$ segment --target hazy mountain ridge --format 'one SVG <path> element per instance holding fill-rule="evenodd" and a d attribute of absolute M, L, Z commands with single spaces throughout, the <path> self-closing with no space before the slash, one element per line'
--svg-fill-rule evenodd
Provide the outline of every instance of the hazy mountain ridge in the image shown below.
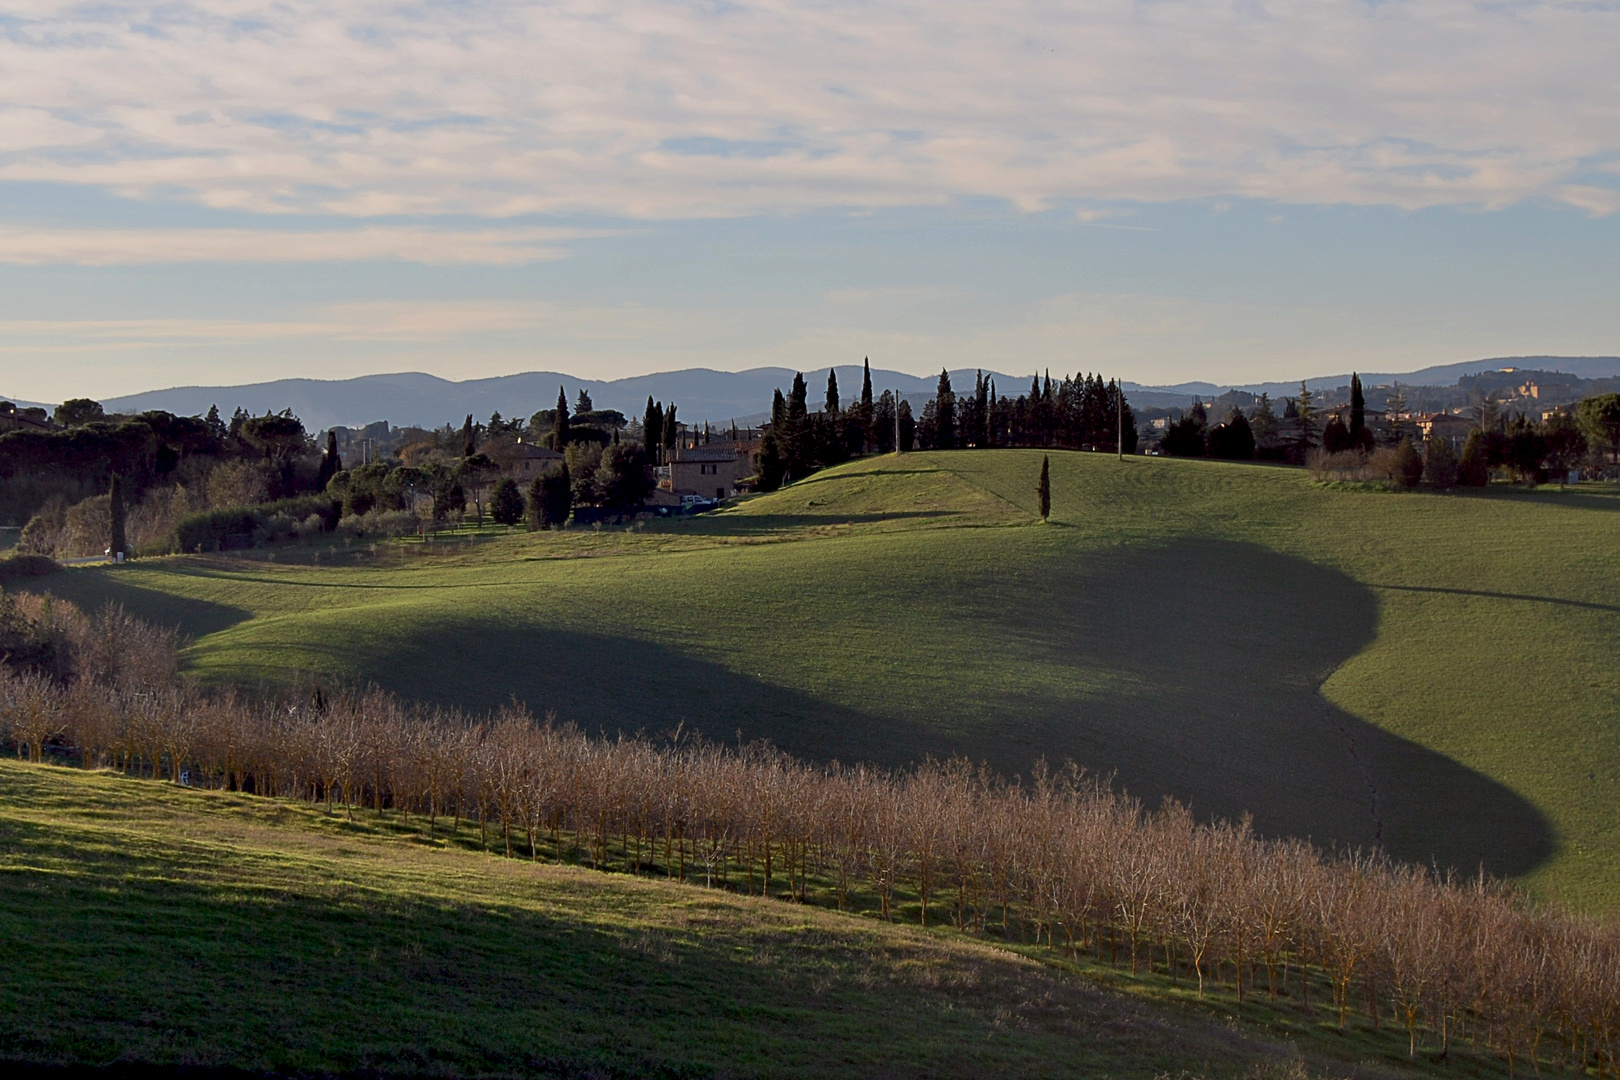
<path fill-rule="evenodd" d="M 764 367 L 734 373 L 700 368 L 647 374 L 614 380 L 591 380 L 556 372 L 535 372 L 459 381 L 417 372 L 370 375 L 340 380 L 288 379 L 228 387 L 175 387 L 105 400 L 107 410 L 128 413 L 159 408 L 183 415 L 200 415 L 216 404 L 226 416 L 239 406 L 254 414 L 291 408 L 313 430 L 388 420 L 393 426 L 458 424 L 468 413 L 481 421 L 497 410 L 508 417 L 554 406 L 559 385 L 572 404 L 580 388 L 589 392 L 596 408 L 621 410 L 628 416 L 640 416 L 648 397 L 677 404 L 681 419 L 720 425 L 758 420 L 767 414 L 774 389 L 788 390 L 795 372 L 788 368 Z M 1620 357 L 1497 357 L 1430 367 L 1407 373 L 1362 373 L 1363 382 L 1372 387 L 1396 381 L 1413 386 L 1450 386 L 1461 376 L 1508 367 L 1558 371 L 1586 378 L 1620 377 Z M 1282 396 L 1297 392 L 1298 381 L 1237 384 L 1190 382 L 1166 386 L 1149 386 L 1126 380 L 1123 385 L 1133 404 L 1145 408 L 1188 405 L 1194 396 L 1209 399 L 1231 389 Z M 938 375 L 918 376 L 876 368 L 872 373 L 875 392 L 892 389 L 918 402 L 934 392 Z M 836 366 L 841 399 L 846 405 L 859 396 L 862 371 L 859 365 Z M 999 393 L 1016 396 L 1027 391 L 1032 374 L 985 373 L 995 379 Z M 822 404 L 829 368 L 805 372 L 813 409 Z M 1348 384 L 1349 373 L 1305 379 L 1313 390 L 1330 390 Z M 973 387 L 974 368 L 950 372 L 958 393 Z"/>

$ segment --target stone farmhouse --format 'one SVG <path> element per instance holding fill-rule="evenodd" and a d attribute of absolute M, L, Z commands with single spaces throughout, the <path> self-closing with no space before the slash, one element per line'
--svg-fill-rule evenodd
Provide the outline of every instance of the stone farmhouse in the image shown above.
<path fill-rule="evenodd" d="M 744 443 L 712 442 L 674 447 L 670 450 L 667 467 L 669 491 L 676 496 L 697 495 L 707 499 L 723 499 L 733 497 L 739 493 L 739 482 L 754 474 L 753 458 Z"/>

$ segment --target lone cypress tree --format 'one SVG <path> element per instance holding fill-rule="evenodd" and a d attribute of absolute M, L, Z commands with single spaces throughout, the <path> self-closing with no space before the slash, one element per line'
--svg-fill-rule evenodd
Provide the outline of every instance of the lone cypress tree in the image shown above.
<path fill-rule="evenodd" d="M 316 484 L 317 490 L 324 491 L 332 477 L 342 468 L 341 460 L 338 453 L 336 436 L 334 430 L 329 430 L 327 434 L 327 445 L 325 454 L 322 459 L 318 470 Z"/>
<path fill-rule="evenodd" d="M 1049 518 L 1050 508 L 1050 494 L 1049 461 L 1047 456 L 1043 455 L 1042 465 L 1037 489 L 1039 500 L 1039 510 L 1041 518 L 1044 522 Z"/>
<path fill-rule="evenodd" d="M 829 418 L 837 416 L 840 411 L 840 399 L 836 377 L 836 371 L 830 367 L 824 406 L 825 411 Z"/>
<path fill-rule="evenodd" d="M 565 450 L 570 440 L 569 410 L 564 391 L 560 385 L 554 428 L 552 436 L 553 448 L 560 452 Z"/>
<path fill-rule="evenodd" d="M 116 561 L 118 557 L 126 552 L 125 523 L 125 510 L 123 496 L 123 484 L 120 476 L 114 472 L 111 478 L 109 494 L 110 500 L 110 531 L 108 555 Z"/>
<path fill-rule="evenodd" d="M 869 358 L 865 358 L 863 362 L 863 382 L 860 401 L 864 416 L 870 420 L 874 404 Z"/>

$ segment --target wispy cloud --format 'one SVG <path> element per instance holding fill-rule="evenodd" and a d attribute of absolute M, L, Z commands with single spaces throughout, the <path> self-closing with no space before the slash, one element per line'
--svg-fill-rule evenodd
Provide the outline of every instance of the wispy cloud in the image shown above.
<path fill-rule="evenodd" d="M 558 243 L 607 234 L 588 230 L 524 228 L 459 231 L 413 227 L 366 227 L 315 231 L 260 228 L 67 228 L 0 225 L 0 263 L 32 265 L 71 264 L 94 266 L 204 262 L 240 263 L 353 261 L 386 259 L 433 265 L 483 264 L 512 265 L 565 257 L 568 252 Z"/>
<path fill-rule="evenodd" d="M 1620 9 L 1582 2 L 1203 2 L 898 0 L 887 4 L 754 0 L 732 3 L 577 0 L 427 4 L 350 0 L 35 3 L 14 5 L 0 41 L 0 178 L 100 185 L 122 193 L 183 192 L 211 207 L 364 216 L 456 213 L 494 216 L 567 211 L 664 218 L 856 206 L 921 205 L 980 195 L 1035 209 L 1069 201 L 1241 196 L 1300 203 L 1505 206 L 1535 196 L 1611 213 L 1614 200 L 1587 175 L 1620 152 L 1620 82 L 1611 77 Z M 465 239 L 479 261 L 499 251 Z"/>

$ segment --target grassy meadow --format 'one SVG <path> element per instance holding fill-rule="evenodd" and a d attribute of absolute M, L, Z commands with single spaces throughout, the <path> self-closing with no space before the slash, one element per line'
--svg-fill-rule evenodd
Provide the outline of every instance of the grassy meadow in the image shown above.
<path fill-rule="evenodd" d="M 719 889 L 484 853 L 474 823 L 427 833 L 425 820 L 359 810 L 354 821 L 316 805 L 193 789 L 111 773 L 0 760 L 0 931 L 8 945 L 0 973 L 0 1062 L 8 1066 L 113 1066 L 146 1075 L 219 1068 L 234 1076 L 842 1077 L 1178 1077 L 1306 1080 L 1310 1077 L 1508 1077 L 1507 1064 L 1469 1052 L 1409 1054 L 1399 1025 L 1336 1024 L 1323 981 L 1311 1006 L 1255 992 L 1240 1006 L 1226 987 L 1197 998 L 1189 979 L 1126 971 L 1038 946 L 994 946 L 944 928 L 931 930 Z"/>
<path fill-rule="evenodd" d="M 192 634 L 188 663 L 205 680 L 276 684 L 303 677 L 371 680 L 407 696 L 484 709 L 514 696 L 591 730 L 698 730 L 716 739 L 764 737 L 805 756 L 902 764 L 929 755 L 965 754 L 1007 772 L 1026 772 L 1036 758 L 1073 759 L 1151 801 L 1173 794 L 1204 815 L 1252 813 L 1259 829 L 1348 844 L 1384 843 L 1397 856 L 1518 877 L 1545 894 L 1588 909 L 1620 908 L 1620 491 L 1612 487 L 1399 494 L 1321 486 L 1300 471 L 1260 466 L 1053 452 L 1053 520 L 1034 515 L 1040 451 L 910 454 L 856 462 L 716 514 L 622 530 L 489 534 L 475 542 L 386 545 L 372 553 L 324 547 L 248 557 L 194 556 L 69 571 L 28 584 L 91 606 L 106 598 Z"/>
<path fill-rule="evenodd" d="M 307 805 L 187 789 L 115 775 L 0 761 L 0 925 L 8 946 L 0 974 L 0 1062 L 43 1064 L 132 1063 L 296 1075 L 522 1075 L 576 1077 L 937 1077 L 1152 1076 L 1192 1068 L 1207 1076 L 1254 1076 L 1251 1065 L 1299 1058 L 1281 1044 L 1221 1022 L 1213 1009 L 1159 1008 L 1018 955 L 963 939 L 761 898 L 473 853 L 474 827 L 457 843 L 365 812 L 356 824 Z"/>

